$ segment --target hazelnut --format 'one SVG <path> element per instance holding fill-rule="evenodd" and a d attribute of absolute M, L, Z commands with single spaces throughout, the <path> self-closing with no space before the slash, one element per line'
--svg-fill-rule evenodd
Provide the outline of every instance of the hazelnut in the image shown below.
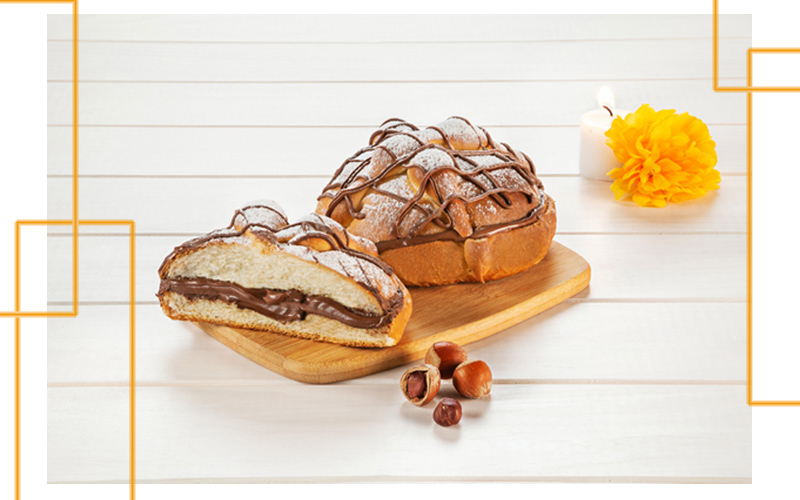
<path fill-rule="evenodd" d="M 460 422 L 462 414 L 462 408 L 460 403 L 456 400 L 452 398 L 446 397 L 440 401 L 434 411 L 433 418 L 436 423 L 441 426 L 447 427 L 458 424 Z"/>
<path fill-rule="evenodd" d="M 458 365 L 468 360 L 467 352 L 460 345 L 447 341 L 441 341 L 433 344 L 427 352 L 425 358 L 425 363 L 438 367 L 442 379 L 451 379 L 455 370 Z"/>
<path fill-rule="evenodd" d="M 462 395 L 468 398 L 482 398 L 490 393 L 492 385 L 492 375 L 488 365 L 484 361 L 478 360 L 472 360 L 461 364 L 457 367 L 454 373 L 453 383 L 457 391 Z"/>
<path fill-rule="evenodd" d="M 439 390 L 441 381 L 439 370 L 434 365 L 423 364 L 411 368 L 405 372 L 401 378 L 400 384 L 401 390 L 407 399 L 413 404 L 417 406 L 422 406 L 433 400 Z"/>

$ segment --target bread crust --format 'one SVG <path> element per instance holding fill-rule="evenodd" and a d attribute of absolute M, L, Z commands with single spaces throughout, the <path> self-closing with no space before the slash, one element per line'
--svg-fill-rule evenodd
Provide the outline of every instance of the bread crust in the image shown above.
<path fill-rule="evenodd" d="M 483 282 L 498 279 L 524 271 L 541 261 L 547 254 L 556 229 L 556 214 L 554 201 L 548 197 L 543 211 L 538 220 L 528 225 L 494 234 L 485 238 L 467 239 L 463 242 L 437 241 L 406 247 L 387 250 L 380 253 L 380 257 L 391 266 L 400 279 L 408 286 L 431 286 L 462 282 Z"/>

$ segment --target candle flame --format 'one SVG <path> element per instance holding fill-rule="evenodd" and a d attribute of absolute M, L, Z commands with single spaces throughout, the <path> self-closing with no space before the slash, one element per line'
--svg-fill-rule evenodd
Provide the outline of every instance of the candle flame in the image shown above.
<path fill-rule="evenodd" d="M 615 98 L 613 93 L 611 89 L 607 86 L 602 86 L 599 90 L 597 94 L 597 100 L 600 107 L 606 106 L 610 108 L 615 108 Z"/>

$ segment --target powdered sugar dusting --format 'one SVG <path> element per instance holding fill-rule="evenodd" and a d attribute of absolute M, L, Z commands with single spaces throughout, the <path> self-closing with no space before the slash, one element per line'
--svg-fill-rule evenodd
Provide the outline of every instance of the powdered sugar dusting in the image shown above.
<path fill-rule="evenodd" d="M 349 277 L 369 289 L 374 289 L 382 298 L 387 299 L 391 298 L 397 291 L 396 277 L 391 277 L 385 273 L 377 266 L 367 261 L 364 261 L 340 252 L 316 252 L 314 256 L 316 262 L 329 268 L 339 273 Z M 300 257 L 308 260 L 308 256 L 302 256 Z"/>
<path fill-rule="evenodd" d="M 406 199 L 414 195 L 414 192 L 405 175 L 402 176 L 396 176 L 379 183 L 376 187 L 382 190 L 402 198 Z"/>
<path fill-rule="evenodd" d="M 397 219 L 405 203 L 381 192 L 375 191 L 367 194 L 362 201 L 362 211 L 365 216 L 364 220 L 370 221 L 368 228 L 365 227 L 363 235 L 373 241 L 383 241 L 395 238 L 391 231 L 393 221 Z M 378 186 L 380 190 L 406 199 L 413 196 L 413 192 L 409 186 L 405 176 L 388 180 Z"/>
<path fill-rule="evenodd" d="M 443 167 L 450 166 L 454 166 L 453 158 L 442 149 L 437 147 L 423 150 L 415 155 L 408 161 L 408 165 L 412 165 L 423 169 L 427 172 Z"/>
<path fill-rule="evenodd" d="M 513 168 L 503 168 L 492 170 L 489 174 L 494 180 L 496 184 L 506 189 L 515 189 L 523 191 L 530 191 L 530 187 L 526 180 L 521 176 Z"/>
<path fill-rule="evenodd" d="M 462 119 L 458 118 L 449 118 L 437 125 L 448 137 L 452 141 L 456 141 L 460 143 L 468 145 L 470 149 L 478 149 L 486 139 L 480 131 L 476 132 L 474 128 Z"/>
<path fill-rule="evenodd" d="M 240 229 L 248 225 L 255 225 L 275 231 L 284 226 L 288 223 L 288 219 L 282 207 L 272 200 L 259 200 L 247 204 L 236 211 L 232 223 L 233 228 Z"/>
<path fill-rule="evenodd" d="M 402 157 L 410 153 L 416 149 L 421 145 L 421 141 L 416 138 L 416 132 L 412 132 L 408 134 L 400 134 L 392 136 L 388 139 L 381 143 L 381 146 L 389 150 L 397 158 Z"/>

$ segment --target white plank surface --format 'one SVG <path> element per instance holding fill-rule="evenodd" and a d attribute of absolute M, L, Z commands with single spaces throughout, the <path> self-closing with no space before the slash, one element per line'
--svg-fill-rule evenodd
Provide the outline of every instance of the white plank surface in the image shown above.
<path fill-rule="evenodd" d="M 462 425 L 445 430 L 432 423 L 431 408 L 419 409 L 406 402 L 393 383 L 364 385 L 313 386 L 297 384 L 287 391 L 282 387 L 183 387 L 141 388 L 137 390 L 137 478 L 140 482 L 157 481 L 235 482 L 282 481 L 534 480 L 569 481 L 750 482 L 750 412 L 742 386 L 541 385 L 496 385 L 489 400 L 465 401 Z M 48 427 L 49 481 L 124 481 L 127 475 L 125 420 L 127 391 L 120 388 L 80 388 L 49 389 L 48 408 L 61 418 L 51 419 Z"/>
<path fill-rule="evenodd" d="M 80 155 L 80 176 L 212 176 L 216 177 L 310 175 L 330 176 L 334 170 L 362 144 L 366 145 L 369 137 L 376 127 L 325 128 L 314 127 L 288 128 L 212 127 L 206 128 L 184 127 L 81 127 L 79 133 Z M 578 175 L 579 127 L 575 125 L 560 127 L 497 127 L 491 133 L 495 139 L 512 145 L 532 157 L 540 174 Z M 710 132 L 717 145 L 718 161 L 717 169 L 724 174 L 741 174 L 746 172 L 746 125 L 711 125 Z M 72 176 L 72 127 L 48 127 L 48 173 L 52 176 Z M 313 143 L 314 147 L 304 148 L 302 156 L 287 144 Z"/>
<path fill-rule="evenodd" d="M 496 382 L 533 383 L 705 383 L 744 384 L 746 375 L 745 328 L 746 305 L 742 303 L 599 303 L 570 301 L 485 340 L 466 346 L 471 357 L 485 360 L 491 365 Z M 189 323 L 169 320 L 155 303 L 139 304 L 137 311 L 137 381 L 144 386 L 178 384 L 191 385 L 224 382 L 232 384 L 297 384 L 257 365 L 227 348 Z M 129 313 L 127 304 L 81 306 L 78 319 L 50 319 L 48 326 L 48 381 L 58 387 L 101 381 L 125 385 L 128 379 Z M 343 384 L 395 383 L 409 366 L 404 366 Z M 597 326 L 606 324 L 619 326 L 603 329 Z M 642 325 L 642 328 L 629 328 L 625 325 Z"/>
<path fill-rule="evenodd" d="M 746 181 L 745 96 L 711 91 L 711 16 L 82 16 L 80 38 L 80 218 L 135 218 L 137 225 L 137 473 L 142 482 L 501 481 L 751 482 L 751 412 L 745 403 Z M 470 354 L 490 362 L 497 382 L 491 400 L 466 403 L 464 421 L 456 430 L 435 428 L 429 413 L 403 402 L 396 385 L 404 366 L 350 382 L 318 387 L 289 381 L 246 360 L 188 324 L 167 320 L 156 303 L 157 267 L 172 247 L 190 237 L 227 224 L 234 207 L 256 198 L 275 197 L 293 217 L 309 212 L 331 172 L 386 118 L 397 116 L 428 125 L 454 114 L 461 114 L 532 156 L 559 209 L 559 241 L 586 257 L 594 270 L 590 288 L 556 308 L 469 347 Z M 54 482 L 123 482 L 127 479 L 128 239 L 120 228 L 83 228 L 80 243 L 80 316 L 48 322 L 48 480 Z M 595 94 L 602 83 L 613 87 L 619 107 L 633 109 L 643 103 L 690 112 L 709 124 L 724 175 L 721 190 L 698 201 L 656 210 L 615 202 L 606 184 L 577 177 L 578 118 L 596 105 Z M 71 216 L 71 17 L 48 17 L 48 216 L 61 219 Z M 745 48 L 750 46 L 750 16 L 722 16 L 720 66 L 723 84 L 743 84 Z M 63 310 L 71 305 L 71 239 L 54 226 L 48 239 L 48 300 L 52 309 Z"/>
<path fill-rule="evenodd" d="M 603 82 L 591 81 L 548 82 L 490 82 L 273 84 L 265 83 L 83 83 L 80 88 L 80 124 L 87 125 L 271 126 L 377 126 L 389 117 L 398 116 L 420 124 L 437 123 L 449 116 L 460 115 L 488 128 L 499 125 L 575 126 L 582 114 L 597 107 L 596 94 Z M 644 102 L 658 109 L 668 108 L 691 112 L 709 124 L 746 124 L 745 96 L 732 93 L 715 93 L 707 80 L 626 80 L 613 83 L 619 108 L 635 109 Z M 72 123 L 72 83 L 48 83 L 48 125 L 66 125 Z"/>
<path fill-rule="evenodd" d="M 224 42 L 327 42 L 331 43 L 380 42 L 409 43 L 455 41 L 575 40 L 640 39 L 666 38 L 671 39 L 702 38 L 710 40 L 713 18 L 709 15 L 552 15 L 538 16 L 500 15 L 488 17 L 483 15 L 433 16 L 278 16 L 258 15 L 236 16 L 182 15 L 170 16 L 80 15 L 80 41 L 108 40 Z M 721 38 L 749 38 L 751 34 L 751 15 L 722 15 L 719 28 Z M 72 40 L 72 17 L 67 15 L 50 15 L 48 19 L 48 40 Z"/>
<path fill-rule="evenodd" d="M 601 234 L 595 235 L 560 235 L 556 240 L 579 253 L 593 266 L 592 284 L 577 296 L 595 300 L 744 300 L 746 296 L 746 234 L 681 234 L 675 235 Z M 116 236 L 88 236 L 80 238 L 79 265 L 80 300 L 84 302 L 128 301 L 128 239 Z M 158 284 L 157 268 L 172 249 L 187 239 L 180 236 L 144 236 L 137 239 L 136 300 L 154 302 Z M 48 266 L 48 302 L 72 304 L 71 269 L 67 267 Z M 48 238 L 48 254 L 60 259 L 71 254 L 72 238 L 61 236 Z"/>
<path fill-rule="evenodd" d="M 134 219 L 137 223 L 137 231 L 146 234 L 158 233 L 199 235 L 227 225 L 235 209 L 257 199 L 277 199 L 292 220 L 314 211 L 317 197 L 330 179 L 325 177 L 248 179 L 224 178 L 171 178 L 88 178 L 80 180 L 80 217 L 88 219 Z M 627 233 L 746 232 L 746 203 L 746 176 L 725 176 L 719 190 L 701 199 L 659 209 L 642 209 L 631 202 L 616 202 L 608 182 L 587 180 L 577 176 L 543 178 L 546 190 L 556 201 L 559 233 L 623 232 Z M 52 178 L 48 180 L 49 197 L 54 201 L 48 207 L 48 217 L 53 218 L 70 218 L 72 209 L 71 198 L 58 194 L 71 192 L 72 181 L 68 178 Z M 64 232 L 70 228 L 54 228 L 50 232 Z M 87 232 L 105 230 L 87 228 Z M 287 198 L 281 193 L 292 193 Z"/>
<path fill-rule="evenodd" d="M 286 82 L 463 81 L 467 80 L 500 81 L 582 80 L 613 81 L 628 79 L 708 79 L 712 77 L 711 57 L 712 45 L 707 39 L 673 40 L 658 39 L 637 41 L 576 41 L 567 45 L 560 41 L 533 42 L 405 44 L 265 44 L 90 43 L 80 48 L 80 81 L 239 82 Z M 72 45 L 70 41 L 48 43 L 48 81 L 72 81 Z M 726 41 L 727 50 L 720 53 L 719 74 L 721 78 L 744 78 L 747 71 L 740 58 L 750 46 L 749 37 Z M 682 62 L 679 67 L 666 66 L 660 57 L 652 56 L 667 51 Z"/>

